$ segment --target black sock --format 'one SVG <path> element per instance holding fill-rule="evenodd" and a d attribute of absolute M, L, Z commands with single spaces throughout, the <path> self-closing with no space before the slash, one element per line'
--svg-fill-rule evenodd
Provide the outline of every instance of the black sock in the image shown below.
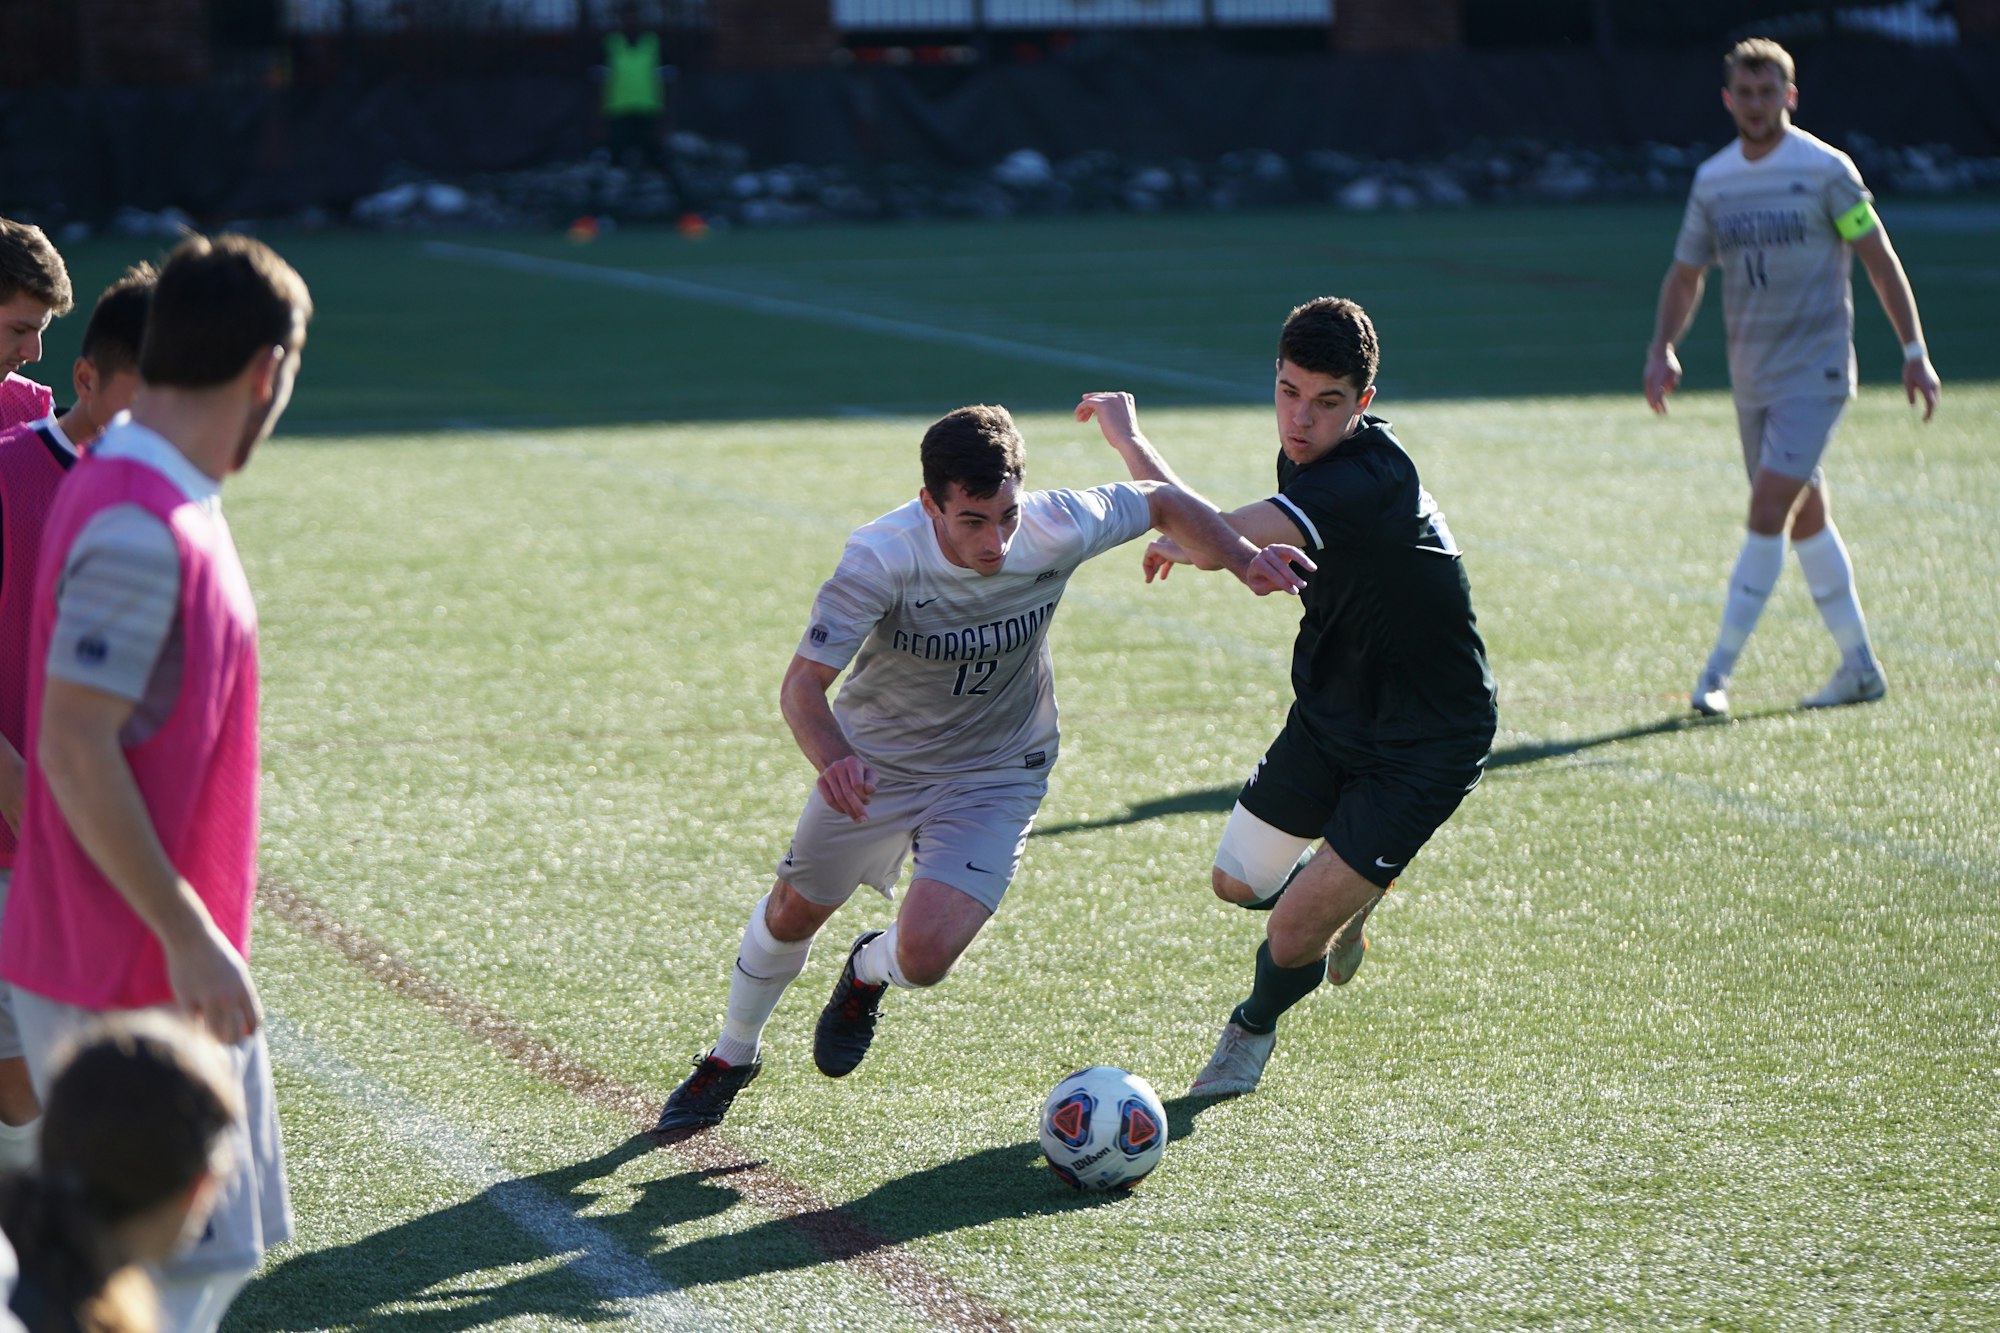
<path fill-rule="evenodd" d="M 1313 962 L 1297 968 L 1281 968 L 1273 962 L 1268 939 L 1260 944 L 1256 957 L 1255 978 L 1251 996 L 1234 1011 L 1231 1020 L 1254 1034 L 1273 1032 L 1280 1016 L 1322 984 L 1327 974 L 1327 960 L 1323 955 Z"/>

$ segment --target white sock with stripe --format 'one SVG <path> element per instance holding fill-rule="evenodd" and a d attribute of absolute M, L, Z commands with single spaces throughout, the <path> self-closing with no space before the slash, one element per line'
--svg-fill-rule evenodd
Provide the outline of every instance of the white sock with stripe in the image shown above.
<path fill-rule="evenodd" d="M 1786 540 L 1782 534 L 1766 535 L 1746 531 L 1744 542 L 1731 575 L 1721 627 L 1706 670 L 1711 674 L 1725 680 L 1733 673 L 1737 659 L 1755 626 L 1783 570 Z"/>
<path fill-rule="evenodd" d="M 715 1057 L 735 1067 L 756 1059 L 762 1031 L 787 987 L 803 971 L 814 940 L 790 943 L 777 940 L 769 931 L 764 915 L 770 899 L 768 893 L 754 906 L 735 962 L 722 1032 L 714 1047 Z"/>
<path fill-rule="evenodd" d="M 1823 622 L 1841 650 L 1843 664 L 1858 671 L 1876 669 L 1863 613 L 1858 600 L 1849 555 L 1834 526 L 1829 522 L 1820 533 L 1795 543 L 1793 548 Z"/>

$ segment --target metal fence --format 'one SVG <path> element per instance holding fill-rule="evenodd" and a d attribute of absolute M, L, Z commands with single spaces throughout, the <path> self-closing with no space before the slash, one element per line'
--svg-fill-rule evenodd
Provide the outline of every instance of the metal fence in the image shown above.
<path fill-rule="evenodd" d="M 833 27 L 844 32 L 899 30 L 951 32 L 1023 30 L 1127 28 L 1180 29 L 1211 27 L 1326 27 L 1334 21 L 1335 0 L 832 0 Z"/>
<path fill-rule="evenodd" d="M 320 34 L 351 30 L 372 33 L 388 33 L 439 30 L 484 30 L 534 33 L 609 27 L 615 23 L 626 0 L 284 0 L 286 30 L 298 34 Z M 644 23 L 679 28 L 704 28 L 710 25 L 709 0 L 637 0 L 636 8 Z"/>

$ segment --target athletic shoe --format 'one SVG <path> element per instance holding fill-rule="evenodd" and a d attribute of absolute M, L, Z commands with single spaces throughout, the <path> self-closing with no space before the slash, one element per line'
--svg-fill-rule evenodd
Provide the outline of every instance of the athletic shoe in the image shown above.
<path fill-rule="evenodd" d="M 1801 707 L 1811 709 L 1834 707 L 1880 700 L 1886 693 L 1886 680 L 1880 670 L 1872 667 L 1858 668 L 1843 664 L 1820 691 L 1801 699 Z"/>
<path fill-rule="evenodd" d="M 760 1074 L 763 1066 L 760 1058 L 747 1065 L 733 1066 L 715 1058 L 712 1052 L 694 1060 L 694 1073 L 667 1098 L 654 1132 L 693 1131 L 713 1126 L 721 1122 L 737 1094 Z"/>
<path fill-rule="evenodd" d="M 1224 1027 L 1214 1053 L 1190 1086 L 1188 1095 L 1203 1098 L 1231 1096 L 1250 1092 L 1256 1088 L 1275 1045 L 1275 1031 L 1256 1035 L 1232 1020 Z"/>
<path fill-rule="evenodd" d="M 862 1061 L 872 1042 L 880 1005 L 888 986 L 859 983 L 854 974 L 854 959 L 866 944 L 884 932 L 876 930 L 863 933 L 851 947 L 847 961 L 815 1026 L 814 1061 L 821 1073 L 836 1078 L 849 1074 Z"/>
<path fill-rule="evenodd" d="M 1383 899 L 1380 893 L 1350 919 L 1335 938 L 1328 955 L 1327 983 L 1341 986 L 1351 980 L 1364 960 L 1368 942 L 1364 928 L 1366 919 L 1375 906 Z"/>
<path fill-rule="evenodd" d="M 1704 716 L 1715 717 L 1728 715 L 1729 703 L 1727 695 L 1727 678 L 1704 669 L 1692 692 L 1690 702 L 1694 711 Z"/>

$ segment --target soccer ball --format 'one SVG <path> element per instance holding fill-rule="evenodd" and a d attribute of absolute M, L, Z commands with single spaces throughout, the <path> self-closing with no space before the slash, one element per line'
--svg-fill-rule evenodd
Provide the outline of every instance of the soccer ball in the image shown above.
<path fill-rule="evenodd" d="M 1168 1139 L 1167 1117 L 1158 1097 L 1147 1080 L 1114 1066 L 1096 1065 L 1067 1076 L 1050 1093 L 1042 1109 L 1039 1136 L 1041 1148 L 1055 1173 L 1078 1190 L 1101 1191 L 1129 1188 L 1145 1177 L 1159 1163 Z"/>

